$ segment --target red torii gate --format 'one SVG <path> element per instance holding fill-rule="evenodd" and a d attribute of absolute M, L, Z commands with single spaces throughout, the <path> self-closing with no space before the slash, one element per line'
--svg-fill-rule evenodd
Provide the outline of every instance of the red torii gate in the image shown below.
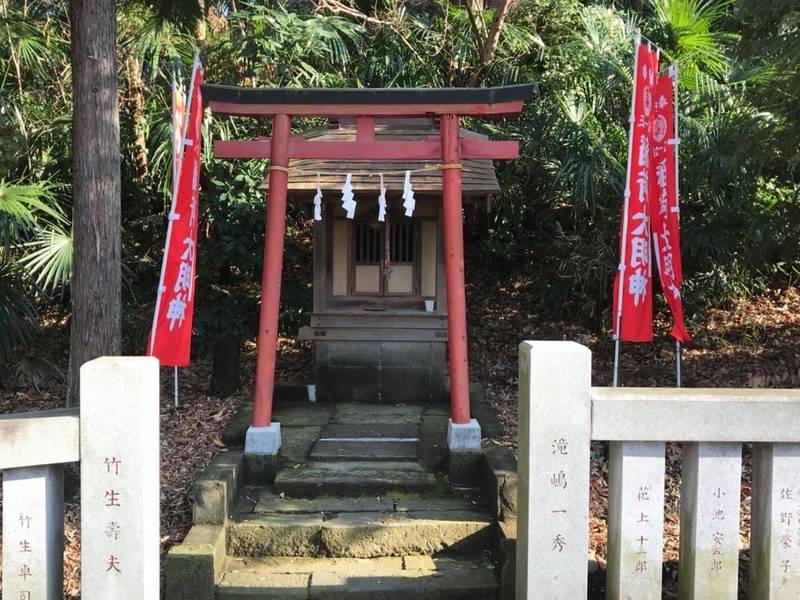
<path fill-rule="evenodd" d="M 264 428 L 272 426 L 272 410 L 289 166 L 289 159 L 418 160 L 442 160 L 444 256 L 447 294 L 451 418 L 455 425 L 467 425 L 470 419 L 464 268 L 461 177 L 461 159 L 514 159 L 520 155 L 517 141 L 491 141 L 460 138 L 459 116 L 506 116 L 520 113 L 524 102 L 533 92 L 533 84 L 486 88 L 404 89 L 312 89 L 246 88 L 205 84 L 201 91 L 213 114 L 272 118 L 272 137 L 253 140 L 214 141 L 214 152 L 216 157 L 246 159 L 261 158 L 270 160 L 262 290 L 257 347 L 256 379 L 252 428 Z M 356 117 L 357 133 L 355 142 L 311 141 L 291 134 L 291 117 Z M 376 141 L 374 127 L 374 117 L 434 117 L 440 118 L 440 136 L 418 141 Z"/>

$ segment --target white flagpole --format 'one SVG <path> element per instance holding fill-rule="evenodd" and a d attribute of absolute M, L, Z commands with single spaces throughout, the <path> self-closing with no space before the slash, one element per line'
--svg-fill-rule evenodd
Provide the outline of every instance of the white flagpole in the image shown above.
<path fill-rule="evenodd" d="M 175 132 L 173 131 L 172 141 L 173 139 L 172 184 L 172 192 L 173 204 L 177 198 L 178 182 L 178 173 L 179 167 L 178 162 L 182 156 L 183 146 L 182 140 L 185 131 L 181 131 L 181 138 L 176 142 Z M 174 404 L 175 408 L 180 408 L 179 385 L 179 376 L 178 367 L 174 366 Z M 172 82 L 172 93 L 173 111 L 177 109 L 176 100 L 178 92 L 178 85 L 173 71 Z M 176 114 L 173 112 L 172 125 L 175 128 Z M 185 109 L 185 101 L 184 100 L 183 105 Z M 166 247 L 164 255 L 166 257 Z"/>
<path fill-rule="evenodd" d="M 162 295 L 166 289 L 164 283 L 165 272 L 168 250 L 172 234 L 172 223 L 177 216 L 175 212 L 177 200 L 177 188 L 183 161 L 183 143 L 188 125 L 188 121 L 190 113 L 196 72 L 199 65 L 199 50 L 196 50 L 194 58 L 188 96 L 185 106 L 184 125 L 182 131 L 182 135 L 179 164 L 176 166 L 173 159 L 173 186 L 171 203 L 164 249 L 162 257 L 162 262 L 156 301 L 151 329 L 150 342 L 148 354 L 152 355 L 155 341 L 156 330 L 161 303 Z M 174 367 L 174 399 L 176 408 L 180 406 L 178 390 L 178 367 Z M 175 80 L 173 78 L 173 92 L 176 86 Z"/>
<path fill-rule="evenodd" d="M 625 185 L 620 250 L 620 261 L 618 267 L 619 272 L 617 298 L 617 311 L 614 338 L 615 344 L 613 374 L 613 386 L 617 387 L 619 383 L 619 369 L 623 299 L 625 270 L 627 246 L 627 222 L 628 218 L 630 190 L 629 185 L 632 167 L 632 149 L 634 130 L 634 116 L 636 93 L 636 84 L 638 76 L 638 52 L 641 41 L 641 33 L 637 32 L 634 43 L 633 89 L 629 121 L 629 144 L 627 169 Z"/>
<path fill-rule="evenodd" d="M 680 217 L 679 184 L 679 155 L 680 141 L 679 132 L 678 81 L 678 72 L 677 63 L 672 63 L 669 73 L 673 80 L 673 99 L 674 121 L 674 166 L 675 188 L 676 193 L 675 202 L 675 206 L 670 209 L 676 211 L 676 217 L 679 221 Z M 676 387 L 682 387 L 682 345 L 680 341 L 676 339 Z"/>
<path fill-rule="evenodd" d="M 179 392 L 179 375 L 178 368 L 176 365 L 174 368 L 174 404 L 175 408 L 179 408 L 181 406 Z"/>

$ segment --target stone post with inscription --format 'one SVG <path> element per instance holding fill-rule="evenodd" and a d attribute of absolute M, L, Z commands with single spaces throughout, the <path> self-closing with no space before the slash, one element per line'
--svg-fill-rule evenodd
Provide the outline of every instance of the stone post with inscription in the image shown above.
<path fill-rule="evenodd" d="M 141 600 L 159 597 L 159 404 L 159 362 L 153 357 L 102 357 L 84 364 L 81 370 L 81 459 L 82 597 L 89 599 Z"/>
<path fill-rule="evenodd" d="M 574 600 L 587 597 L 587 579 L 591 414 L 591 354 L 588 348 L 572 342 L 548 341 L 525 341 L 519 347 L 519 393 L 518 412 L 519 460 L 518 469 L 519 493 L 516 592 L 517 599 Z"/>
<path fill-rule="evenodd" d="M 800 596 L 800 488 L 800 443 L 762 443 L 754 445 L 753 458 L 750 581 L 749 599 L 754 600 L 797 600 Z"/>
<path fill-rule="evenodd" d="M 664 502 L 665 446 L 664 442 L 610 442 L 609 447 L 609 479 L 607 600 L 633 599 L 640 600 L 660 600 L 662 595 L 663 506 Z"/>
<path fill-rule="evenodd" d="M 682 600 L 727 600 L 737 598 L 739 554 L 739 524 L 742 460 L 742 445 L 737 443 L 715 443 L 698 442 L 683 444 L 681 484 L 680 552 L 679 571 L 679 594 Z"/>
<path fill-rule="evenodd" d="M 3 577 L 2 600 L 55 600 L 63 598 L 63 537 L 64 523 L 63 464 L 10 469 L 3 472 L 3 515 L 2 519 L 3 545 Z"/>

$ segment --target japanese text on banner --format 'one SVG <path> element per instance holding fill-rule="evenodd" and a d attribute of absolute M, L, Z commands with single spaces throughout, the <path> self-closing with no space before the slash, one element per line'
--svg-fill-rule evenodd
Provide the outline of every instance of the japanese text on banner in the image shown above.
<path fill-rule="evenodd" d="M 615 280 L 613 320 L 614 333 L 623 341 L 645 342 L 652 340 L 652 272 L 650 242 L 650 224 L 648 205 L 650 170 L 650 143 L 653 114 L 653 94 L 658 72 L 658 54 L 645 45 L 638 45 L 635 74 L 635 88 L 631 128 L 631 142 L 620 245 L 620 266 Z"/>
<path fill-rule="evenodd" d="M 674 325 L 670 333 L 676 340 L 685 343 L 691 340 L 684 324 L 681 292 L 682 284 L 682 270 L 680 248 L 679 213 L 676 166 L 678 143 L 674 120 L 674 81 L 670 74 L 659 75 L 655 88 L 651 142 L 650 212 L 653 244 L 662 288 L 674 318 Z"/>
<path fill-rule="evenodd" d="M 184 145 L 183 156 L 180 164 L 177 188 L 172 210 L 169 216 L 168 243 L 157 300 L 157 308 L 147 354 L 158 358 L 163 366 L 189 366 L 194 296 L 194 283 L 196 267 L 196 250 L 198 223 L 199 178 L 201 151 L 202 102 L 200 88 L 203 78 L 203 69 L 197 65 L 191 92 L 190 112 Z"/>

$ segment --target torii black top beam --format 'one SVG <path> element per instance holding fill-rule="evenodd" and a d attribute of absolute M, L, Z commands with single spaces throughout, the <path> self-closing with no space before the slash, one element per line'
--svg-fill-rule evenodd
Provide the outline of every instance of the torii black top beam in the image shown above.
<path fill-rule="evenodd" d="M 259 117 L 280 114 L 291 114 L 299 116 L 408 116 L 452 114 L 465 115 L 507 115 L 520 113 L 523 102 L 531 97 L 536 87 L 532 84 L 523 84 L 486 88 L 254 88 L 204 84 L 202 88 L 203 97 L 214 113 Z"/>

